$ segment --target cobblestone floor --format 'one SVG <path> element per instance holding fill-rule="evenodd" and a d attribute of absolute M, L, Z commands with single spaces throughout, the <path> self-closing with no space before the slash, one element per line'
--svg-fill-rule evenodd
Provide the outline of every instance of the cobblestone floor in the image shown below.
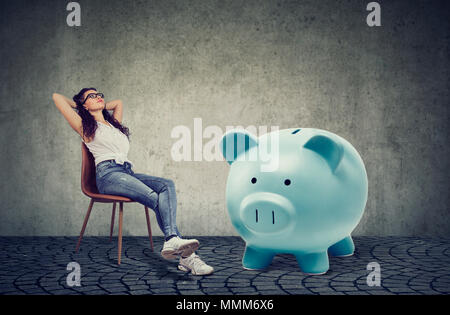
<path fill-rule="evenodd" d="M 397 237 L 354 237 L 356 248 L 354 256 L 342 258 L 330 257 L 330 270 L 324 275 L 317 276 L 305 275 L 300 270 L 293 255 L 277 255 L 268 269 L 264 271 L 247 271 L 242 268 L 241 261 L 245 243 L 238 237 L 198 237 L 201 247 L 197 252 L 204 260 L 215 268 L 214 274 L 207 276 L 196 276 L 177 270 L 177 261 L 166 261 L 160 255 L 163 237 L 154 237 L 155 252 L 151 252 L 148 237 L 123 237 L 122 265 L 117 266 L 117 237 L 110 243 L 108 237 L 84 237 L 79 253 L 74 253 L 77 237 L 0 237 L 0 294 L 148 294 L 264 294 L 284 295 L 294 294 L 450 294 L 450 239 Z M 66 269 L 69 262 L 77 262 L 81 268 L 81 286 L 68 287 L 66 280 L 71 270 Z M 367 278 L 371 270 L 367 270 L 367 264 L 377 262 L 381 269 L 381 286 L 368 287 Z"/>

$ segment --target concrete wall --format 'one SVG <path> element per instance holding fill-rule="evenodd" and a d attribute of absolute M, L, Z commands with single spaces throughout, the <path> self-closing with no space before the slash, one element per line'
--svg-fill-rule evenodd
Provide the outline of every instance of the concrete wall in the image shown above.
<path fill-rule="evenodd" d="M 89 201 L 80 190 L 80 140 L 53 104 L 51 97 L 54 91 L 71 97 L 84 87 L 94 87 L 105 93 L 107 100 L 122 99 L 124 103 L 124 123 L 132 132 L 129 157 L 135 164 L 135 171 L 174 179 L 177 188 L 179 229 L 185 235 L 237 235 L 229 220 L 225 205 L 225 184 L 228 172 L 228 163 L 218 161 L 176 162 L 171 157 L 171 148 L 176 140 L 170 137 L 172 129 L 183 124 L 194 131 L 194 118 L 201 118 L 203 127 L 215 125 L 224 130 L 226 126 L 313 127 L 330 130 L 349 140 L 359 151 L 366 164 L 369 180 L 369 196 L 364 216 L 354 235 L 413 235 L 450 236 L 449 201 L 449 44 L 448 1 L 380 1 L 382 27 L 369 27 L 366 23 L 368 1 L 271 1 L 267 0 L 199 1 L 123 1 L 115 0 L 81 1 L 81 27 L 69 27 L 66 23 L 68 1 L 1 1 L 0 38 L 1 91 L 0 132 L 1 157 L 0 235 L 78 235 Z M 147 235 L 143 205 L 125 205 L 124 235 Z M 95 204 L 85 235 L 109 235 L 110 205 Z M 152 212 L 154 235 L 161 235 Z"/>

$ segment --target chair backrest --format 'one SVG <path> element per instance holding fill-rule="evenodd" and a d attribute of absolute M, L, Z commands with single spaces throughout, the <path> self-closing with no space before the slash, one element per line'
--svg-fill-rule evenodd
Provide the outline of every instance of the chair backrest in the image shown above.
<path fill-rule="evenodd" d="M 96 184 L 96 170 L 94 157 L 85 144 L 81 141 L 82 156 L 81 179 L 81 188 L 84 194 L 85 194 L 91 198 L 91 194 L 99 194 Z"/>

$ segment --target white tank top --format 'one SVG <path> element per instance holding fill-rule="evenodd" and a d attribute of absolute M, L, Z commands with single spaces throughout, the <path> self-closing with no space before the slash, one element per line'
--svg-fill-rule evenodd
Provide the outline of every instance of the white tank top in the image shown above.
<path fill-rule="evenodd" d="M 126 135 L 124 134 L 118 129 L 113 126 L 108 122 L 108 126 L 103 123 L 97 121 L 98 128 L 96 130 L 95 135 L 91 142 L 87 143 L 82 139 L 85 144 L 94 157 L 96 166 L 103 161 L 113 159 L 118 164 L 122 165 L 126 162 L 133 164 L 127 157 L 129 149 L 129 141 Z"/>

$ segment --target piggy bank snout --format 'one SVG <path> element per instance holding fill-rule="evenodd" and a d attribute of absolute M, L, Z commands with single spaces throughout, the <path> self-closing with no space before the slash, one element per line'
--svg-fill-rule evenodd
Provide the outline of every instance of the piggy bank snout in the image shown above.
<path fill-rule="evenodd" d="M 246 197 L 241 203 L 240 212 L 241 220 L 249 230 L 261 233 L 269 233 L 278 232 L 285 229 L 293 221 L 294 211 L 294 207 L 290 201 L 281 195 L 273 193 L 259 192 L 261 193 L 254 193 Z"/>

